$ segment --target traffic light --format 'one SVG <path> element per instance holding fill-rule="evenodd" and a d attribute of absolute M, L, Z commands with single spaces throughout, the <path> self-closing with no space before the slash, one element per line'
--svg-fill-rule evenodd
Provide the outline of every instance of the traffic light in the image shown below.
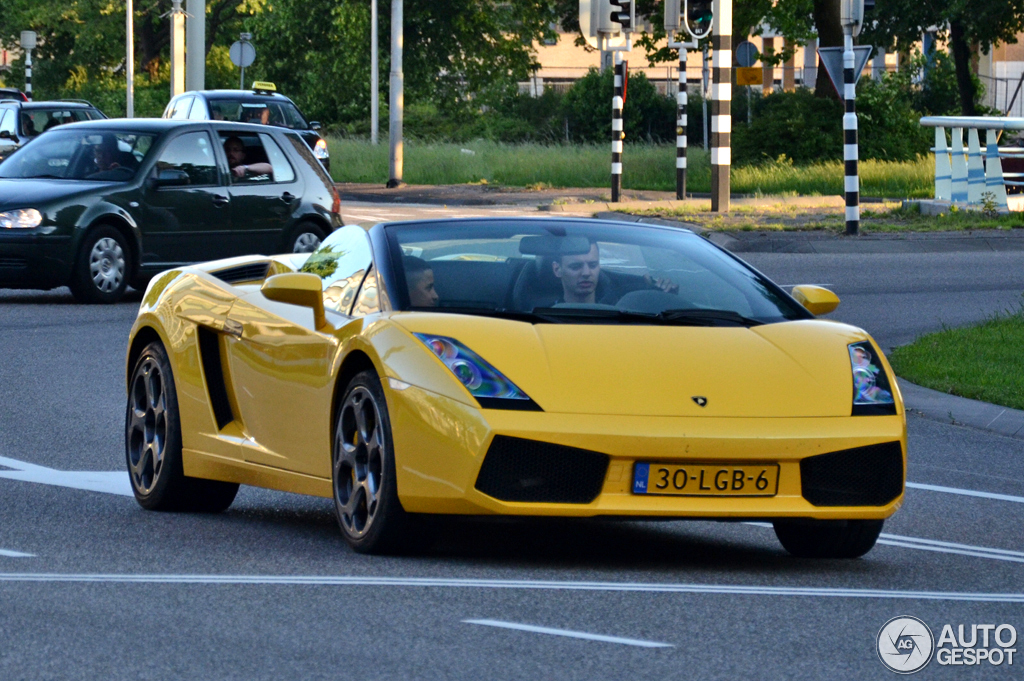
<path fill-rule="evenodd" d="M 712 0 L 686 0 L 685 5 L 685 19 L 686 27 L 690 34 L 696 39 L 702 39 L 711 33 L 713 22 L 713 4 Z"/>
<path fill-rule="evenodd" d="M 608 0 L 611 8 L 611 13 L 610 17 L 612 21 L 619 24 L 622 31 L 632 31 L 635 24 L 635 6 L 632 0 Z"/>

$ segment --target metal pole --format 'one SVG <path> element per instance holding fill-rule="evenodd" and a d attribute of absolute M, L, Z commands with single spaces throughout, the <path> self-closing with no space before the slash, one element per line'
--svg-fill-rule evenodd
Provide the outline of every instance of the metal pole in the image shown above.
<path fill-rule="evenodd" d="M 402 68 L 403 46 L 403 0 L 392 0 L 391 45 L 390 97 L 389 118 L 389 135 L 390 147 L 388 188 L 403 186 L 403 170 L 404 154 L 403 144 L 404 80 Z"/>
<path fill-rule="evenodd" d="M 171 77 L 170 90 L 171 98 L 184 92 L 184 12 L 181 8 L 181 0 L 174 0 L 170 17 L 171 23 Z"/>
<path fill-rule="evenodd" d="M 126 11 L 126 118 L 134 118 L 134 43 L 133 0 L 126 0 L 127 4 Z"/>
<path fill-rule="evenodd" d="M 206 0 L 187 0 L 188 15 L 186 21 L 185 88 L 190 91 L 205 90 L 206 30 Z"/>
<path fill-rule="evenodd" d="M 623 98 L 624 68 L 621 53 L 617 51 L 614 54 L 614 84 L 612 106 L 612 153 L 611 176 L 611 199 L 612 203 L 620 201 L 621 187 L 623 139 L 624 138 L 622 112 L 624 103 Z"/>
<path fill-rule="evenodd" d="M 26 61 L 25 94 L 28 100 L 32 102 L 32 68 L 31 49 L 26 49 Z"/>
<path fill-rule="evenodd" d="M 372 0 L 371 7 L 371 143 L 376 146 L 379 141 L 379 57 L 378 34 L 378 0 Z"/>
<path fill-rule="evenodd" d="M 709 67 L 708 45 L 705 43 L 702 50 L 702 123 L 701 125 L 704 151 L 708 151 L 709 146 L 708 123 Z"/>
<path fill-rule="evenodd" d="M 858 165 L 858 124 L 855 109 L 855 54 L 853 50 L 853 37 L 850 29 L 846 27 L 844 39 L 844 89 L 845 113 L 843 118 L 845 175 L 844 182 L 846 205 L 846 235 L 858 235 L 859 227 L 859 188 Z"/>
<path fill-rule="evenodd" d="M 715 0 L 712 41 L 713 56 L 712 81 L 711 167 L 712 171 L 711 202 L 712 212 L 728 212 L 730 205 L 731 131 L 731 101 L 732 95 L 731 80 L 732 44 L 732 0 Z"/>
<path fill-rule="evenodd" d="M 679 57 L 678 90 L 677 97 L 677 119 L 676 198 L 680 200 L 685 199 L 687 164 L 687 127 L 688 121 L 687 112 L 688 98 L 686 73 L 688 52 L 686 47 L 678 47 Z"/>

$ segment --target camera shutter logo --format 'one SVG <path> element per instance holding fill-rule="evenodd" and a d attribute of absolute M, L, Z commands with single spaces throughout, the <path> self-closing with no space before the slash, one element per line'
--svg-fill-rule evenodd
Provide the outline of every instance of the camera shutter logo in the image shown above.
<path fill-rule="evenodd" d="M 901 616 L 889 620 L 879 631 L 876 642 L 877 653 L 880 660 L 891 671 L 901 674 L 911 674 L 921 670 L 931 661 L 934 651 L 934 637 L 929 627 L 920 619 L 909 616 Z"/>

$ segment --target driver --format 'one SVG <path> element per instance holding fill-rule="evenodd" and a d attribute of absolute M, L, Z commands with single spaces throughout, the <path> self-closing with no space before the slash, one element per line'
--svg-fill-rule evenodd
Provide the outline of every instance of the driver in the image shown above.
<path fill-rule="evenodd" d="M 100 143 L 94 146 L 94 161 L 98 172 L 102 172 L 116 169 L 122 166 L 116 160 L 119 154 L 119 149 L 116 139 L 111 135 L 107 134 L 102 136 Z"/>
<path fill-rule="evenodd" d="M 414 307 L 437 307 L 439 302 L 439 297 L 434 285 L 434 275 L 431 267 L 423 259 L 413 256 L 407 256 L 403 258 L 406 279 L 409 291 L 410 305 Z"/>
<path fill-rule="evenodd" d="M 597 300 L 597 291 L 601 269 L 599 249 L 596 241 L 591 241 L 589 253 L 584 254 L 560 256 L 552 261 L 553 275 L 561 281 L 563 292 L 562 298 L 555 303 L 611 304 L 615 304 L 620 296 L 607 291 L 600 301 Z M 678 293 L 679 285 L 667 279 L 652 279 L 649 274 L 644 276 L 648 284 L 654 288 L 670 293 Z"/>

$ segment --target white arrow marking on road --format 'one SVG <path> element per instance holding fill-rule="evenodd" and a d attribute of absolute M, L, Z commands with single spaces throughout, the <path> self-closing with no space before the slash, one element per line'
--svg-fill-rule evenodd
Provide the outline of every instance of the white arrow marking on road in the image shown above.
<path fill-rule="evenodd" d="M 671 644 L 594 634 L 589 633 L 530 625 L 486 619 L 480 620 L 469 619 L 461 621 L 464 623 L 522 631 L 604 642 L 651 648 L 670 648 L 675 646 Z"/>
<path fill-rule="evenodd" d="M 0 470 L 0 478 L 85 490 L 124 496 L 133 496 L 133 494 L 127 472 L 123 471 L 61 471 L 0 456 L 0 466 L 15 470 Z"/>
<path fill-rule="evenodd" d="M 10 550 L 0 549 L 0 556 L 5 557 L 18 558 L 35 557 L 35 554 L 24 553 Z"/>

